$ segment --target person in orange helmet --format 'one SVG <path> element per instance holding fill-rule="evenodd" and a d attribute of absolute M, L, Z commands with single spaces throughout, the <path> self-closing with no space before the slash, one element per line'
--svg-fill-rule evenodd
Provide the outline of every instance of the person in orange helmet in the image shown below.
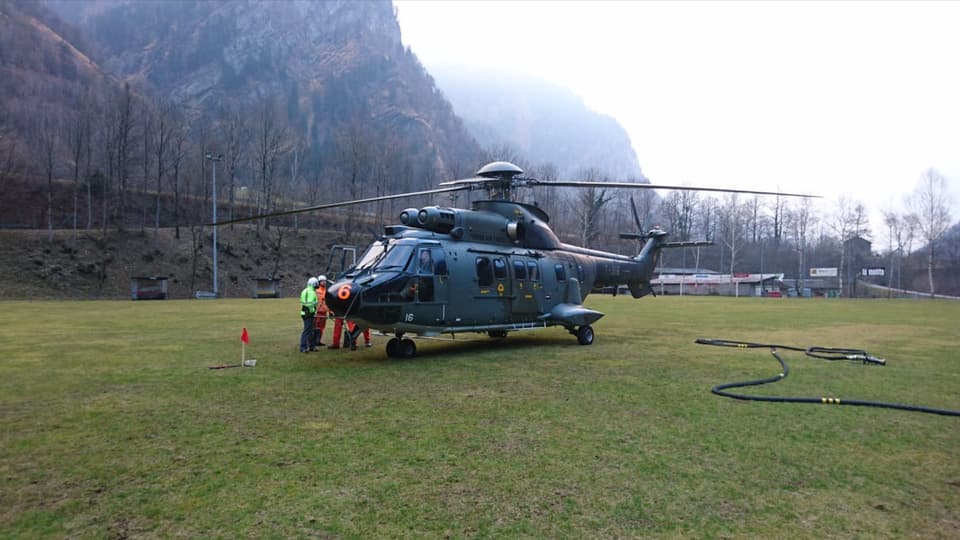
<path fill-rule="evenodd" d="M 318 283 L 316 289 L 317 299 L 317 307 L 315 316 L 314 339 L 313 343 L 317 346 L 325 346 L 321 339 L 325 329 L 327 319 L 329 314 L 329 310 L 325 302 L 325 297 L 327 286 L 327 279 L 325 275 L 321 275 L 317 277 Z"/>

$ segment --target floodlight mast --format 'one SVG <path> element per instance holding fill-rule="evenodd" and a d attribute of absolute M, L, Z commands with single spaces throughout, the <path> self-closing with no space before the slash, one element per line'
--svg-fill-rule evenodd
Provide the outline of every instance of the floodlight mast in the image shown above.
<path fill-rule="evenodd" d="M 218 277 L 217 254 L 218 243 L 217 240 L 217 203 L 216 180 L 216 163 L 223 160 L 223 155 L 219 154 L 215 156 L 209 153 L 204 157 L 212 162 L 212 212 L 213 234 L 213 292 L 214 298 L 218 298 Z"/>

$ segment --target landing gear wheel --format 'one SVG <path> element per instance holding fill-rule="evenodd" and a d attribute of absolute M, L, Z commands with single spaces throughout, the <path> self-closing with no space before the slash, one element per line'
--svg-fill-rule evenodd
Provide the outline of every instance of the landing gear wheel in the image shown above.
<path fill-rule="evenodd" d="M 399 341 L 398 354 L 399 358 L 413 358 L 416 354 L 416 346 L 413 340 L 406 338 Z"/>
<path fill-rule="evenodd" d="M 579 327 L 576 332 L 577 340 L 580 345 L 592 345 L 594 338 L 594 333 L 592 327 L 588 325 L 584 325 Z"/>
<path fill-rule="evenodd" d="M 396 358 L 400 357 L 400 344 L 401 340 L 395 337 L 389 340 L 386 346 L 386 353 L 389 358 Z"/>
<path fill-rule="evenodd" d="M 494 338 L 506 338 L 508 333 L 504 330 L 495 330 L 493 331 L 489 331 L 488 333 L 489 337 Z"/>

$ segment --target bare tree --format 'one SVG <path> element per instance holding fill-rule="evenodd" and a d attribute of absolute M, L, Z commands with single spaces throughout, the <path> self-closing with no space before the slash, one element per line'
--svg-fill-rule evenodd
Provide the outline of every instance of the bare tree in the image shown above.
<path fill-rule="evenodd" d="M 788 212 L 785 217 L 790 229 L 794 247 L 797 254 L 797 295 L 802 296 L 802 291 L 805 287 L 806 267 L 806 256 L 808 241 L 808 235 L 811 227 L 817 221 L 810 198 L 802 198 L 793 209 Z"/>
<path fill-rule="evenodd" d="M 174 215 L 175 237 L 180 240 L 180 217 L 181 207 L 180 203 L 181 183 L 181 175 L 187 150 L 187 138 L 185 127 L 180 125 L 173 131 L 173 135 L 171 151 L 171 164 L 173 168 L 173 179 L 172 179 L 174 195 Z"/>
<path fill-rule="evenodd" d="M 263 102 L 258 108 L 254 142 L 254 157 L 261 186 L 258 208 L 258 214 L 266 214 L 273 210 L 274 200 L 275 180 L 281 157 L 287 143 L 287 128 L 283 125 L 277 112 L 275 104 L 271 102 Z M 258 228 L 261 223 L 268 228 L 268 224 L 263 220 L 258 220 Z"/>
<path fill-rule="evenodd" d="M 124 91 L 115 104 L 113 119 L 114 125 L 112 143 L 115 149 L 114 155 L 116 159 L 116 172 L 119 178 L 118 187 L 118 207 L 117 224 L 118 228 L 122 228 L 127 205 L 130 171 L 134 146 L 133 134 L 135 127 L 134 97 L 129 84 L 124 84 Z"/>
<path fill-rule="evenodd" d="M 141 211 L 141 234 L 145 231 L 147 218 L 148 203 L 149 199 L 148 194 L 149 179 L 151 166 L 152 152 L 154 145 L 153 139 L 155 135 L 153 128 L 155 121 L 155 114 L 150 104 L 145 101 L 141 103 L 140 111 L 141 125 L 141 140 L 142 158 L 141 162 L 142 170 Z"/>
<path fill-rule="evenodd" d="M 753 195 L 746 204 L 746 208 L 749 214 L 749 228 L 752 244 L 756 245 L 759 241 L 762 235 L 761 230 L 761 223 L 762 219 L 761 210 L 762 206 L 761 201 L 761 197 L 758 195 Z"/>
<path fill-rule="evenodd" d="M 235 207 L 236 182 L 240 171 L 244 166 L 249 145 L 249 127 L 246 121 L 246 111 L 241 108 L 228 112 L 221 122 L 223 132 L 226 173 L 228 185 L 228 220 L 234 219 Z"/>
<path fill-rule="evenodd" d="M 946 177 L 936 170 L 931 168 L 924 173 L 918 185 L 908 199 L 908 204 L 917 216 L 917 225 L 920 233 L 927 244 L 927 268 L 929 291 L 931 298 L 935 295 L 935 288 L 933 272 L 937 247 L 937 243 L 950 226 L 951 217 L 949 208 L 950 200 Z"/>
<path fill-rule="evenodd" d="M 772 199 L 770 204 L 771 218 L 771 236 L 776 246 L 779 246 L 783 235 L 785 216 L 787 209 L 787 203 L 786 198 L 776 194 Z"/>
<path fill-rule="evenodd" d="M 553 222 L 558 222 L 560 217 L 560 191 L 554 188 L 545 187 L 543 188 L 534 188 L 535 204 L 543 210 Z M 533 169 L 533 176 L 538 179 L 546 182 L 553 181 L 558 179 L 558 170 L 555 164 L 551 163 L 544 163 L 537 166 Z M 555 229 L 555 233 L 559 234 Z"/>
<path fill-rule="evenodd" d="M 84 104 L 80 101 L 77 113 L 68 123 L 66 129 L 67 144 L 71 161 L 73 184 L 73 200 L 72 223 L 74 241 L 76 241 L 78 234 L 79 188 L 81 161 L 84 156 L 87 147 L 90 143 L 88 138 L 90 117 L 84 113 Z"/>
<path fill-rule="evenodd" d="M 340 184 L 346 188 L 346 195 L 351 199 L 358 199 L 362 197 L 364 185 L 368 175 L 372 151 L 369 142 L 372 138 L 364 129 L 359 119 L 354 119 L 339 130 L 336 136 L 336 161 L 342 180 Z M 346 219 L 344 223 L 344 234 L 349 238 L 353 235 L 357 209 L 352 206 L 346 209 Z"/>
<path fill-rule="evenodd" d="M 301 178 L 304 167 L 305 156 L 308 148 L 302 139 L 298 139 L 293 145 L 288 157 L 289 167 L 290 173 L 288 189 L 292 198 L 299 192 Z M 299 230 L 299 214 L 293 214 L 295 232 Z"/>
<path fill-rule="evenodd" d="M 42 159 L 41 164 L 47 183 L 47 213 L 48 241 L 53 241 L 53 198 L 54 190 L 53 183 L 59 139 L 56 123 L 51 118 L 41 118 L 34 135 L 34 139 Z"/>
<path fill-rule="evenodd" d="M 889 271 L 887 274 L 887 284 L 888 288 L 893 288 L 894 282 L 894 275 L 898 275 L 898 283 L 902 263 L 905 231 L 906 227 L 906 217 L 892 210 L 888 209 L 883 211 L 884 224 L 887 228 L 888 242 Z"/>
<path fill-rule="evenodd" d="M 164 103 L 157 113 L 154 125 L 154 131 L 152 139 L 154 156 L 156 165 L 156 188 L 154 222 L 155 232 L 159 232 L 161 218 L 162 181 L 166 174 L 170 159 L 171 147 L 174 143 L 175 135 L 175 122 L 173 118 L 173 105 L 169 103 Z"/>
<path fill-rule="evenodd" d="M 711 196 L 706 196 L 699 202 L 699 218 L 696 222 L 698 227 L 698 234 L 703 240 L 712 241 L 717 236 L 718 222 L 718 217 L 720 204 L 716 198 Z"/>
<path fill-rule="evenodd" d="M 573 212 L 577 220 L 579 233 L 579 241 L 582 246 L 588 247 L 595 243 L 600 234 L 602 213 L 603 208 L 612 198 L 612 193 L 606 188 L 591 187 L 578 190 L 573 202 Z M 580 172 L 578 176 L 587 182 L 594 182 L 601 181 L 601 172 L 595 168 L 589 168 Z"/>
<path fill-rule="evenodd" d="M 845 269 L 847 262 L 847 240 L 852 237 L 856 219 L 855 209 L 855 203 L 845 196 L 841 196 L 836 202 L 833 213 L 830 219 L 829 225 L 839 239 L 840 245 L 840 259 L 838 271 L 841 297 L 849 294 L 849 290 L 845 288 Z"/>
<path fill-rule="evenodd" d="M 869 220 L 865 206 L 860 202 L 855 202 L 851 215 L 851 232 L 853 236 L 868 239 L 872 236 L 869 224 Z"/>
<path fill-rule="evenodd" d="M 723 243 L 730 251 L 729 271 L 732 279 L 738 261 L 738 257 L 746 227 L 746 210 L 740 202 L 737 194 L 729 194 L 724 197 L 723 205 L 721 209 L 722 237 Z"/>
<path fill-rule="evenodd" d="M 668 220 L 670 234 L 682 241 L 690 240 L 694 224 L 695 213 L 699 200 L 698 194 L 692 191 L 676 190 L 671 192 L 661 201 L 661 215 Z"/>
<path fill-rule="evenodd" d="M 275 226 L 267 233 L 267 244 L 272 252 L 273 266 L 269 277 L 276 280 L 285 250 L 284 245 L 286 234 L 290 229 L 284 225 L 280 224 Z"/>

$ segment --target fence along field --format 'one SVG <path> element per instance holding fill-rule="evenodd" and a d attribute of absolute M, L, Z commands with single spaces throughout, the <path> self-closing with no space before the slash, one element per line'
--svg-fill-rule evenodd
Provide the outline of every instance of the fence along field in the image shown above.
<path fill-rule="evenodd" d="M 863 348 L 888 360 L 886 367 L 819 361 L 784 351 L 791 377 L 775 385 L 744 392 L 866 399 L 960 409 L 960 367 L 956 360 L 960 304 L 945 301 L 750 299 L 667 297 L 643 300 L 590 296 L 588 304 L 609 314 L 596 324 L 596 342 L 587 348 L 575 345 L 561 328 L 511 336 L 497 346 L 486 340 L 422 341 L 417 359 L 399 362 L 384 358 L 382 336 L 370 350 L 298 354 L 296 300 L 3 302 L 0 312 L 0 466 L 0 537 L 122 536 L 533 536 L 538 537 L 781 536 L 958 537 L 960 498 L 960 429 L 955 418 L 907 412 L 822 405 L 748 403 L 712 396 L 708 390 L 718 383 L 773 375 L 781 369 L 765 350 L 745 351 L 694 345 L 697 337 Z M 255 368 L 208 370 L 209 365 L 239 361 L 243 328 L 250 330 L 247 356 L 259 359 Z"/>

